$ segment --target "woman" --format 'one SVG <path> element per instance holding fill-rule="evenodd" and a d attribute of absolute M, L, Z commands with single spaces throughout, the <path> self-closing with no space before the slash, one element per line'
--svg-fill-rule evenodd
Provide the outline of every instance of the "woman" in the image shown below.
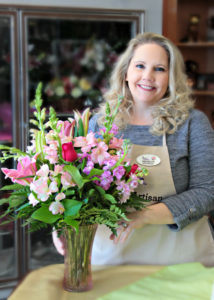
<path fill-rule="evenodd" d="M 211 231 L 206 214 L 214 208 L 214 133 L 206 116 L 201 112 L 193 109 L 193 102 L 190 96 L 190 91 L 186 83 L 183 59 L 178 49 L 167 39 L 163 36 L 151 33 L 144 33 L 131 40 L 126 50 L 121 56 L 112 74 L 110 90 L 105 94 L 105 99 L 113 107 L 117 101 L 117 96 L 122 94 L 124 98 L 115 122 L 119 126 L 121 135 L 130 140 L 133 144 L 130 155 L 132 162 L 144 165 L 149 169 L 149 174 L 146 178 L 146 185 L 142 185 L 137 191 L 151 202 L 149 207 L 140 211 L 130 213 L 128 217 L 132 221 L 120 224 L 117 236 L 110 235 L 110 231 L 105 226 L 99 226 L 95 238 L 92 256 L 92 264 L 171 264 L 198 261 L 207 265 L 214 265 L 214 245 Z M 97 114 L 90 120 L 90 130 L 97 132 L 103 120 L 104 112 L 104 106 L 102 106 Z"/>

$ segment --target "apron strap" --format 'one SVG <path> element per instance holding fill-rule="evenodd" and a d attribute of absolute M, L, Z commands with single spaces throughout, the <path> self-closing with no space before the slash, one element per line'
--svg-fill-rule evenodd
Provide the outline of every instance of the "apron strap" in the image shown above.
<path fill-rule="evenodd" d="M 166 134 L 164 132 L 162 142 L 163 142 L 163 146 L 167 146 L 166 141 Z"/>

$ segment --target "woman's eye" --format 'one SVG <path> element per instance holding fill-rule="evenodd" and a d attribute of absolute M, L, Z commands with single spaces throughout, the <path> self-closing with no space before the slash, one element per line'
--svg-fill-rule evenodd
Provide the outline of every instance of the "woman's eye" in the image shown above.
<path fill-rule="evenodd" d="M 144 65 L 142 64 L 137 64 L 136 67 L 140 69 L 143 69 L 144 67 Z"/>
<path fill-rule="evenodd" d="M 156 67 L 155 70 L 160 72 L 164 72 L 166 70 L 162 67 Z"/>

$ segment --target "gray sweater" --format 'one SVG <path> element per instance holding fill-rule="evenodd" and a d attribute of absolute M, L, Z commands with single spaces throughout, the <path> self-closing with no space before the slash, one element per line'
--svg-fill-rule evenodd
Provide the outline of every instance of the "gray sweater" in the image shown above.
<path fill-rule="evenodd" d="M 162 202 L 165 203 L 173 215 L 176 224 L 169 225 L 170 229 L 177 231 L 180 230 L 192 222 L 197 220 L 214 209 L 214 132 L 206 115 L 200 111 L 195 109 L 190 112 L 189 117 L 179 128 L 174 134 L 167 135 L 166 138 L 170 159 L 172 174 L 177 194 L 163 199 Z M 128 125 L 126 129 L 121 132 L 122 137 L 128 139 L 134 144 L 143 145 L 158 146 L 162 145 L 162 136 L 152 135 L 149 131 L 149 126 L 132 125 Z M 91 118 L 89 126 L 89 131 L 98 132 L 99 128 L 97 121 L 98 116 L 96 115 Z"/>

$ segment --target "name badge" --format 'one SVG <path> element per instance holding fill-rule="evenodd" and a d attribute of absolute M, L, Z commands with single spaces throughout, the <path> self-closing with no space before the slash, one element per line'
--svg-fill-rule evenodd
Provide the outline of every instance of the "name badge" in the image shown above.
<path fill-rule="evenodd" d="M 137 163 L 138 163 L 144 166 L 154 166 L 159 164 L 161 160 L 160 159 L 157 155 L 149 154 L 145 154 L 138 156 L 136 159 Z"/>

